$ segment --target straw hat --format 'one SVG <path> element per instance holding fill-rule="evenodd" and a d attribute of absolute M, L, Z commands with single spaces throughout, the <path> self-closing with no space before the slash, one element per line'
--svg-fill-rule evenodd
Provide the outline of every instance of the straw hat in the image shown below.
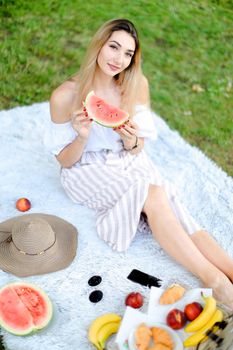
<path fill-rule="evenodd" d="M 20 277 L 43 274 L 60 270 L 68 266 L 72 261 L 76 255 L 77 243 L 77 229 L 68 222 L 54 215 L 36 213 L 19 216 L 0 223 L 0 269 Z"/>

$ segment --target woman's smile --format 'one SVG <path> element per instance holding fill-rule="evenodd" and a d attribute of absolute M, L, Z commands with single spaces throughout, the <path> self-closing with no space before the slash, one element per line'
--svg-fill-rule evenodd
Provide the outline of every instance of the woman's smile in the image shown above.
<path fill-rule="evenodd" d="M 120 69 L 120 67 L 115 66 L 108 63 L 108 65 L 112 71 L 115 71 Z"/>

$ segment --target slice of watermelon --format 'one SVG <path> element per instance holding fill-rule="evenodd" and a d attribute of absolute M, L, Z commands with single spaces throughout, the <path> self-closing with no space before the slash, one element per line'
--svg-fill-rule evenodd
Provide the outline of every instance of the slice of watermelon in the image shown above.
<path fill-rule="evenodd" d="M 89 117 L 93 119 L 96 122 L 103 126 L 111 128 L 117 127 L 125 123 L 129 118 L 129 114 L 123 110 L 108 104 L 102 99 L 95 95 L 94 91 L 90 91 L 92 92 L 89 92 L 84 103 L 85 108 L 86 107 Z"/>
<path fill-rule="evenodd" d="M 8 284 L 0 290 L 0 325 L 8 331 L 16 335 L 27 335 L 38 330 L 42 329 L 48 325 L 52 317 L 53 311 L 52 303 L 46 293 L 40 288 L 32 284 L 24 282 L 17 282 L 15 283 Z"/>

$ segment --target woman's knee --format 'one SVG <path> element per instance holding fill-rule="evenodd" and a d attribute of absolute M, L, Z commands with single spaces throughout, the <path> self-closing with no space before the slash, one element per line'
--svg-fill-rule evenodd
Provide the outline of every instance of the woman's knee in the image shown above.
<path fill-rule="evenodd" d="M 142 211 L 147 215 L 151 213 L 152 211 L 154 212 L 159 211 L 161 207 L 167 204 L 167 197 L 164 189 L 163 188 L 163 187 L 151 184 L 149 185 L 148 194 Z"/>

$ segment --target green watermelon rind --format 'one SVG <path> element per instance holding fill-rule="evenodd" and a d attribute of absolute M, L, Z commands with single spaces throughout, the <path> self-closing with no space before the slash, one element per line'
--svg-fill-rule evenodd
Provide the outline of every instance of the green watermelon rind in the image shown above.
<path fill-rule="evenodd" d="M 95 121 L 97 123 L 103 126 L 110 128 L 114 128 L 118 127 L 122 125 L 127 121 L 129 120 L 129 114 L 126 112 L 118 108 L 119 112 L 125 114 L 125 117 L 121 119 L 122 120 L 117 123 L 114 123 L 108 124 L 104 122 L 104 123 L 97 117 L 92 113 L 91 109 L 88 105 L 89 102 L 92 96 L 96 96 L 93 90 L 89 92 L 84 103 L 82 104 L 86 107 L 89 117 Z M 106 105 L 108 105 L 107 102 Z M 116 108 L 115 106 L 114 108 Z"/>
<path fill-rule="evenodd" d="M 31 335 L 43 329 L 48 326 L 48 325 L 51 321 L 53 316 L 53 306 L 51 301 L 47 294 L 41 288 L 34 284 L 26 282 L 15 282 L 7 284 L 0 289 L 0 296 L 4 289 L 10 288 L 16 286 L 25 286 L 34 289 L 40 293 L 43 297 L 43 298 L 46 302 L 47 308 L 47 315 L 45 319 L 45 322 L 41 325 L 39 327 L 34 325 L 26 330 L 22 331 L 17 331 L 11 327 L 10 327 L 2 320 L 0 315 L 0 326 L 7 331 L 15 335 L 20 336 L 24 336 Z"/>

